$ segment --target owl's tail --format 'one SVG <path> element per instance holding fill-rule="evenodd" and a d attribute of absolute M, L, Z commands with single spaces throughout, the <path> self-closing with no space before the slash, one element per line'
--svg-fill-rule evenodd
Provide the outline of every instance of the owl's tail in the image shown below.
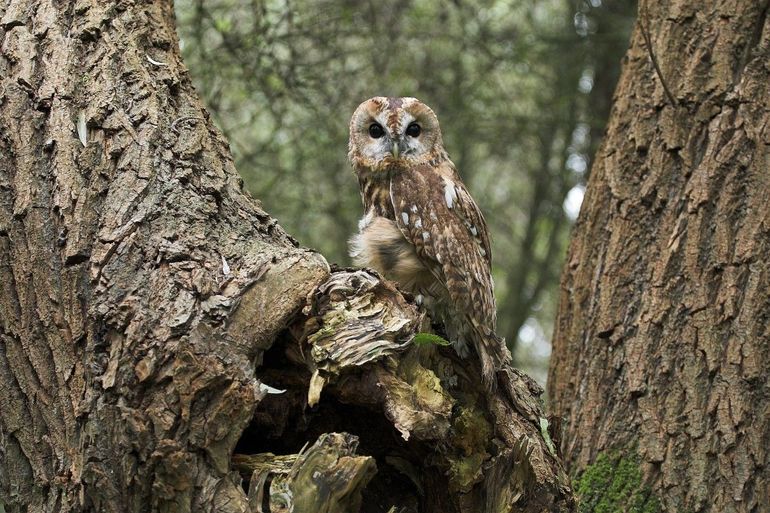
<path fill-rule="evenodd" d="M 511 361 L 511 354 L 506 345 L 505 340 L 498 336 L 491 330 L 479 327 L 475 330 L 474 337 L 475 347 L 480 359 L 482 370 L 482 381 L 489 392 L 494 392 L 497 385 L 497 373 L 503 366 Z"/>

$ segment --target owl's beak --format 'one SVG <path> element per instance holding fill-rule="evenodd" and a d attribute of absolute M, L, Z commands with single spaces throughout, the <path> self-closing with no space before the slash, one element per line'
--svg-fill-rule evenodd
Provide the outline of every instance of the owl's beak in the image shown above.
<path fill-rule="evenodd" d="M 393 141 L 391 148 L 392 155 L 394 159 L 398 159 L 399 155 L 399 146 L 398 141 Z"/>

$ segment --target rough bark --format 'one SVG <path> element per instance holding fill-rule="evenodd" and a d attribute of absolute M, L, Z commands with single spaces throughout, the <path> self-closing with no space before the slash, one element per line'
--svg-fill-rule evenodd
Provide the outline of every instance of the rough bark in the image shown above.
<path fill-rule="evenodd" d="M 390 284 L 362 271 L 333 273 L 320 255 L 300 247 L 243 190 L 227 146 L 202 107 L 179 57 L 171 1 L 11 0 L 0 6 L 0 393 L 0 508 L 9 511 L 277 511 L 291 503 L 299 511 L 384 511 L 400 505 L 418 511 L 569 511 L 573 505 L 569 483 L 550 447 L 533 384 L 512 369 L 502 371 L 499 395 L 483 396 L 474 360 L 459 361 L 445 348 L 417 344 L 413 336 L 424 316 Z M 262 461 L 242 482 L 243 461 Z"/>
<path fill-rule="evenodd" d="M 325 279 L 329 270 L 323 258 L 297 246 L 242 190 L 225 141 L 212 126 L 188 80 L 178 54 L 171 3 L 11 1 L 2 8 L 2 139 L 0 143 L 0 271 L 2 320 L 0 362 L 0 395 L 11 399 L 2 409 L 3 454 L 0 482 L 4 502 L 40 511 L 97 510 L 101 511 L 196 510 L 207 504 L 235 511 L 246 500 L 230 467 L 229 454 L 262 394 L 251 364 L 300 306 L 308 290 Z"/>
<path fill-rule="evenodd" d="M 770 115 L 767 108 L 770 95 L 768 1 L 734 0 L 721 2 L 671 1 L 643 3 L 615 97 L 606 139 L 595 162 L 564 270 L 549 381 L 549 393 L 555 414 L 564 421 L 562 449 L 572 474 L 576 475 L 582 511 L 758 512 L 770 510 L 770 400 L 767 364 L 770 353 L 770 210 L 766 201 L 770 194 Z"/>

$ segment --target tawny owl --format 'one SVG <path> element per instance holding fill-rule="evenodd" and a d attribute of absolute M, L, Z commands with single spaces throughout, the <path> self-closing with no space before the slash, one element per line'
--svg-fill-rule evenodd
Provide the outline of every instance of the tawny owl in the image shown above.
<path fill-rule="evenodd" d="M 402 288 L 422 297 L 431 317 L 444 323 L 448 337 L 461 355 L 467 341 L 472 343 L 481 361 L 483 382 L 489 387 L 495 387 L 497 369 L 511 357 L 503 340 L 496 335 L 496 309 L 490 270 L 491 258 L 490 243 L 484 218 L 445 151 L 437 117 L 429 107 L 414 98 L 375 97 L 362 103 L 353 114 L 350 125 L 349 158 L 358 178 L 364 207 L 364 216 L 359 223 L 359 232 L 351 240 L 350 252 L 356 264 L 376 269 L 386 277 L 398 282 Z"/>

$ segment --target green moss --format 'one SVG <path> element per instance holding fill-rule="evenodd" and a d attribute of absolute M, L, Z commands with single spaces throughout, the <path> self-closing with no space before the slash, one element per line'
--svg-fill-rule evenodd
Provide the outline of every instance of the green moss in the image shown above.
<path fill-rule="evenodd" d="M 473 407 L 464 406 L 459 409 L 459 413 L 453 421 L 453 445 L 461 450 L 465 456 L 477 453 L 486 454 L 486 446 L 489 442 L 492 436 L 492 430 L 482 413 Z"/>
<path fill-rule="evenodd" d="M 580 501 L 579 508 L 579 513 L 614 513 L 618 512 L 641 513 L 657 513 L 661 510 L 659 502 L 656 497 L 652 496 L 649 488 L 642 484 L 642 473 L 637 458 L 622 457 L 616 454 L 600 454 L 594 463 L 588 466 L 575 483 L 576 491 Z"/>
<path fill-rule="evenodd" d="M 454 455 L 448 457 L 450 468 L 448 473 L 450 480 L 450 489 L 454 491 L 467 492 L 482 478 L 482 465 L 490 456 L 486 451 L 486 446 L 492 436 L 492 430 L 481 412 L 474 408 L 462 406 L 459 410 L 459 414 L 453 419 L 451 444 L 455 449 Z"/>
<path fill-rule="evenodd" d="M 466 457 L 460 457 L 456 459 L 450 459 L 450 468 L 448 474 L 450 478 L 450 491 L 466 493 L 470 491 L 475 483 L 483 477 L 481 468 L 488 455 L 484 454 L 473 454 Z"/>
<path fill-rule="evenodd" d="M 450 342 L 443 338 L 437 335 L 429 333 L 416 333 L 412 340 L 415 345 L 426 345 L 433 344 L 443 346 L 449 346 Z"/>

